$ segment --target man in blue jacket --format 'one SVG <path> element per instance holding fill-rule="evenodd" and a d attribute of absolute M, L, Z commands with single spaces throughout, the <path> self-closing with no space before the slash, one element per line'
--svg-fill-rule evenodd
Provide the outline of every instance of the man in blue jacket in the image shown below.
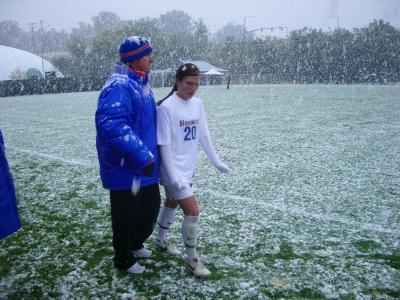
<path fill-rule="evenodd" d="M 21 226 L 16 204 L 16 198 L 15 189 L 12 176 L 10 172 L 8 163 L 6 158 L 4 142 L 2 134 L 0 129 L 0 240 L 10 235 L 19 229 Z"/>
<path fill-rule="evenodd" d="M 148 75 L 153 58 L 150 42 L 145 38 L 132 36 L 123 40 L 119 47 L 120 63 L 115 66 L 115 71 L 109 78 L 100 92 L 95 119 L 97 132 L 96 143 L 100 168 L 100 175 L 104 188 L 110 190 L 111 213 L 115 267 L 133 274 L 144 273 L 144 269 L 136 259 L 150 257 L 151 251 L 145 248 L 143 243 L 151 234 L 155 226 L 160 205 L 160 196 L 158 182 L 159 159 L 156 136 L 156 108 L 154 96 L 148 82 Z"/>

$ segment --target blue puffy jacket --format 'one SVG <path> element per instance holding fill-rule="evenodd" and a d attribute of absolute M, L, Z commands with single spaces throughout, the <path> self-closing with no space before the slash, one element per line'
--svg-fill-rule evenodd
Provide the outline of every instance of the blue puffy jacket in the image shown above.
<path fill-rule="evenodd" d="M 100 175 L 104 188 L 112 190 L 122 190 L 131 189 L 133 178 L 139 179 L 142 187 L 158 183 L 159 158 L 157 146 L 156 119 L 156 106 L 154 97 L 150 87 L 147 83 L 147 77 L 142 77 L 131 71 L 126 66 L 117 65 L 114 72 L 103 87 L 99 96 L 95 119 L 97 132 L 96 143 L 100 168 Z M 156 163 L 152 176 L 145 176 L 141 169 L 152 162 Z"/>
<path fill-rule="evenodd" d="M 21 226 L 16 204 L 16 200 L 15 189 L 12 176 L 10 172 L 8 163 L 5 155 L 4 142 L 2 134 L 0 129 L 0 239 L 4 238 L 18 230 Z"/>

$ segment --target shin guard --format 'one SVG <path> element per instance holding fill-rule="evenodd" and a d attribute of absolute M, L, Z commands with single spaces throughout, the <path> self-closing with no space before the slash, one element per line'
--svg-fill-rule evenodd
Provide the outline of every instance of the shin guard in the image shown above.
<path fill-rule="evenodd" d="M 184 218 L 182 224 L 182 235 L 183 239 L 186 249 L 187 254 L 189 259 L 192 259 L 197 258 L 197 253 L 196 249 L 197 245 L 197 232 L 199 220 L 199 216 L 184 216 Z"/>
<path fill-rule="evenodd" d="M 158 226 L 159 228 L 157 236 L 157 240 L 161 242 L 167 241 L 166 240 L 167 233 L 171 225 L 173 224 L 176 212 L 176 209 L 163 206 L 160 213 L 158 221 Z"/>

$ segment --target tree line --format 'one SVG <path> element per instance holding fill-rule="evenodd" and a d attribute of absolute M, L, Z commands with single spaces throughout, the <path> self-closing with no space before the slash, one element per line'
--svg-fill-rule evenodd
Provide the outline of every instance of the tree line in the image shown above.
<path fill-rule="evenodd" d="M 290 31 L 285 38 L 271 37 L 258 38 L 253 32 L 246 32 L 244 26 L 228 23 L 212 35 L 202 19 L 195 20 L 183 11 L 174 10 L 155 18 L 143 18 L 135 20 L 121 20 L 119 16 L 110 12 L 102 12 L 92 18 L 92 23 L 81 22 L 78 28 L 73 28 L 71 32 L 39 29 L 26 32 L 20 29 L 15 21 L 0 21 L 0 44 L 25 50 L 38 54 L 63 50 L 69 54 L 53 58 L 52 63 L 66 76 L 107 76 L 111 71 L 112 65 L 118 60 L 117 49 L 119 43 L 125 36 L 136 35 L 150 37 L 156 58 L 152 69 L 176 68 L 181 60 L 203 60 L 227 70 L 232 74 L 265 78 L 275 82 L 320 82 L 325 83 L 339 80 L 347 83 L 372 82 L 400 82 L 400 30 L 382 20 L 374 20 L 366 27 L 349 30 L 340 27 L 327 33 L 319 29 L 306 28 Z"/>

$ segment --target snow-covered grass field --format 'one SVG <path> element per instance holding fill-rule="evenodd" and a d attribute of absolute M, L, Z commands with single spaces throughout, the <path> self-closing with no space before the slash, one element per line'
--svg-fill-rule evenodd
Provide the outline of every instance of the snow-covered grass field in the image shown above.
<path fill-rule="evenodd" d="M 94 115 L 98 92 L 0 98 L 0 126 L 5 137 L 8 159 L 13 171 L 23 228 L 16 234 L 0 242 L 0 299 L 301 299 L 400 299 L 400 86 L 255 85 L 251 86 L 233 86 L 228 90 L 222 86 L 201 87 L 198 95 L 204 100 L 211 134 L 221 158 L 231 167 L 232 173 L 227 177 L 217 173 L 202 154 L 195 182 L 195 190 L 201 209 L 199 251 L 203 260 L 214 274 L 209 280 L 197 280 L 184 272 L 184 256 L 172 258 L 156 253 L 152 259 L 143 262 L 148 273 L 143 276 L 128 276 L 114 269 L 112 263 L 111 227 L 108 194 L 100 185 L 95 147 Z M 171 235 L 171 240 L 184 252 L 180 234 L 180 212 Z M 154 89 L 157 98 L 164 96 L 170 89 Z M 153 250 L 154 234 L 147 244 Z"/>

